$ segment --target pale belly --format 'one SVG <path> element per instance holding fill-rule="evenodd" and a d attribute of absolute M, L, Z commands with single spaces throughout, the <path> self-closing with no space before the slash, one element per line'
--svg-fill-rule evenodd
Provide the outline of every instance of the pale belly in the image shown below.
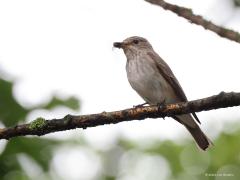
<path fill-rule="evenodd" d="M 156 104 L 161 103 L 165 101 L 165 103 L 172 103 L 177 102 L 176 99 L 177 99 L 173 90 L 169 84 L 159 72 L 156 67 L 150 65 L 152 65 L 153 64 L 144 62 L 144 59 L 138 59 L 138 61 L 134 60 L 127 63 L 127 74 L 128 80 L 133 89 L 148 103 L 151 104 Z M 141 64 L 145 64 L 142 67 Z"/>

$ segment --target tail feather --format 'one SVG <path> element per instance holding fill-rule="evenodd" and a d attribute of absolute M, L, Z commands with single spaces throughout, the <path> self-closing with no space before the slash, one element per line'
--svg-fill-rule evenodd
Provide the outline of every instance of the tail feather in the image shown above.
<path fill-rule="evenodd" d="M 176 116 L 172 117 L 180 123 L 184 125 L 193 137 L 197 144 L 202 150 L 206 150 L 209 146 L 213 145 L 213 144 L 210 140 L 202 131 L 198 125 L 194 120 L 192 116 L 190 114 L 186 114 L 184 115 Z"/>
<path fill-rule="evenodd" d="M 199 126 L 197 126 L 193 128 L 185 125 L 185 126 L 191 134 L 200 148 L 203 150 L 206 150 L 211 144 L 212 146 L 212 143 L 208 137 L 202 132 Z"/>

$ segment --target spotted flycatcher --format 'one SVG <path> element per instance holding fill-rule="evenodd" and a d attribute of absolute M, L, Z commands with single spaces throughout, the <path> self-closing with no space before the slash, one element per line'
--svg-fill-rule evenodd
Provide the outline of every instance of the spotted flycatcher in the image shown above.
<path fill-rule="evenodd" d="M 156 105 L 168 103 L 186 102 L 187 98 L 182 88 L 170 68 L 167 64 L 154 50 L 149 42 L 145 38 L 134 36 L 126 39 L 122 42 L 115 42 L 113 45 L 118 48 L 122 48 L 127 58 L 126 68 L 128 80 L 133 89 L 150 105 Z M 201 130 L 196 121 L 200 123 L 198 118 L 195 113 L 191 114 L 177 115 L 173 117 L 173 118 L 186 127 L 193 137 L 198 145 L 202 150 L 206 150 L 209 146 L 211 142 L 207 137 Z"/>

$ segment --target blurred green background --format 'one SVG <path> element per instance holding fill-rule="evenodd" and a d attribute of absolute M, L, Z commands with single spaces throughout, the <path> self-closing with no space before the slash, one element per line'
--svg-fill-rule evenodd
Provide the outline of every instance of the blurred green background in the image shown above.
<path fill-rule="evenodd" d="M 80 165 L 75 165 L 73 160 L 65 164 L 64 156 L 73 153 L 74 155 L 74 150 L 83 152 L 82 156 L 76 155 L 76 158 L 83 158 L 84 167 L 74 167 L 85 175 L 81 179 L 98 179 L 107 180 L 122 179 L 127 180 L 134 179 L 147 180 L 162 179 L 173 179 L 171 180 L 184 179 L 194 180 L 201 179 L 240 179 L 240 145 L 239 141 L 240 133 L 240 124 L 229 125 L 228 128 L 234 127 L 235 130 L 230 133 L 222 132 L 214 141 L 215 146 L 205 153 L 197 149 L 193 141 L 186 141 L 182 143 L 171 141 L 158 141 L 146 139 L 146 141 L 136 142 L 130 141 L 119 136 L 116 142 L 105 149 L 97 149 L 87 143 L 83 138 L 76 140 L 61 140 L 47 137 L 20 137 L 14 138 L 8 141 L 4 140 L 0 140 L 0 179 L 2 180 L 59 179 L 66 179 L 63 174 L 64 168 L 70 164 L 72 167 Z M 55 107 L 60 106 L 64 106 L 74 110 L 79 110 L 79 101 L 73 97 L 62 99 L 54 97 L 46 104 L 39 105 L 38 107 L 26 108 L 20 105 L 13 96 L 12 89 L 14 83 L 8 80 L 0 79 L 0 119 L 3 126 L 13 126 L 24 121 L 29 113 L 36 109 L 43 109 L 50 110 Z M 59 147 L 67 149 L 63 153 L 59 152 Z M 61 168 L 55 168 L 54 161 Z M 72 177 L 68 179 L 80 179 Z M 62 162 L 63 169 L 59 163 Z"/>

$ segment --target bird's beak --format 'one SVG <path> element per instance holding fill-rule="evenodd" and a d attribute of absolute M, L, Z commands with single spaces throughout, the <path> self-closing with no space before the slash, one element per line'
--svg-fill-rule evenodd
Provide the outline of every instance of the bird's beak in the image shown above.
<path fill-rule="evenodd" d="M 119 48 L 123 48 L 124 47 L 124 43 L 120 42 L 114 42 L 113 45 L 114 47 Z"/>

